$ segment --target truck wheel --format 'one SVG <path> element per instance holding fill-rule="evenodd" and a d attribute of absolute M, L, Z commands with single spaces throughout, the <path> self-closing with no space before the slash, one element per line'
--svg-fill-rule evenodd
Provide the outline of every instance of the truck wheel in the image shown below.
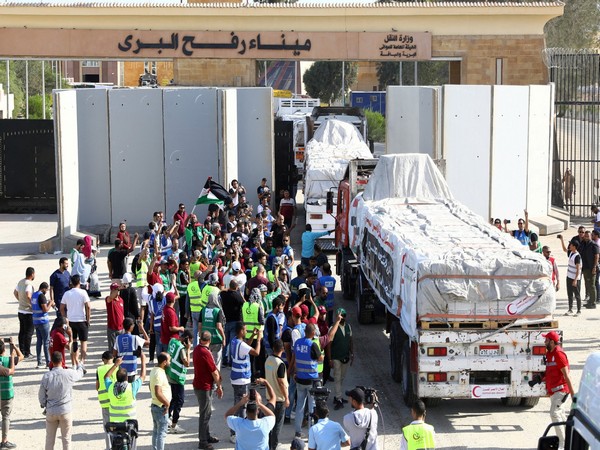
<path fill-rule="evenodd" d="M 374 320 L 374 311 L 365 308 L 365 298 L 361 291 L 360 286 L 360 280 L 361 279 L 357 278 L 355 289 L 355 298 L 357 310 L 357 316 L 359 324 L 371 324 Z"/>
<path fill-rule="evenodd" d="M 507 398 L 501 398 L 501 401 L 503 405 L 511 407 L 519 406 L 521 403 L 521 398 L 519 397 L 509 397 Z"/>
<path fill-rule="evenodd" d="M 402 362 L 403 340 L 403 334 L 404 334 L 399 321 L 394 321 L 391 326 L 390 335 L 390 352 L 391 374 L 392 379 L 398 383 L 402 381 Z"/>
<path fill-rule="evenodd" d="M 407 406 L 411 407 L 417 398 L 415 394 L 414 389 L 412 377 L 410 370 L 410 342 L 407 338 L 403 343 L 402 358 L 402 392 L 404 401 Z"/>
<path fill-rule="evenodd" d="M 531 408 L 536 406 L 539 402 L 539 397 L 524 397 L 526 398 L 522 398 L 520 405 L 526 408 Z"/>
<path fill-rule="evenodd" d="M 345 272 L 343 272 L 342 277 L 342 289 L 343 299 L 346 300 L 351 300 L 353 299 L 350 279 L 349 275 Z"/>
<path fill-rule="evenodd" d="M 424 401 L 427 407 L 436 407 L 440 405 L 442 399 L 440 398 L 425 398 Z"/>

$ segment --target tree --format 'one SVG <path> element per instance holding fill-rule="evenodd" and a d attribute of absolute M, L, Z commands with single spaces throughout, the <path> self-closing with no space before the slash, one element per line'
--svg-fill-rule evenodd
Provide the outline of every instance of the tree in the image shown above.
<path fill-rule="evenodd" d="M 44 119 L 43 110 L 43 102 L 42 95 L 38 94 L 29 97 L 29 119 Z M 46 109 L 46 113 L 45 117 L 48 119 L 52 117 L 52 98 L 51 94 L 46 94 L 46 100 L 45 105 Z"/>
<path fill-rule="evenodd" d="M 600 13 L 597 0 L 563 0 L 565 4 L 563 15 L 553 19 L 547 23 L 545 28 L 546 42 L 546 46 L 550 48 L 555 47 L 579 49 L 584 48 L 596 48 L 600 43 L 598 36 L 600 17 Z"/>
<path fill-rule="evenodd" d="M 314 98 L 318 98 L 324 103 L 330 104 L 337 99 L 342 98 L 342 91 L 341 87 L 342 81 L 342 61 L 317 61 L 306 71 L 303 77 L 303 81 L 308 95 Z M 354 62 L 346 62 L 344 65 L 344 93 L 347 93 L 349 88 L 356 82 L 358 73 L 358 64 Z"/>
<path fill-rule="evenodd" d="M 368 141 L 373 142 L 385 142 L 386 129 L 385 118 L 381 113 L 375 112 L 369 109 L 364 111 L 367 120 L 368 136 Z"/>

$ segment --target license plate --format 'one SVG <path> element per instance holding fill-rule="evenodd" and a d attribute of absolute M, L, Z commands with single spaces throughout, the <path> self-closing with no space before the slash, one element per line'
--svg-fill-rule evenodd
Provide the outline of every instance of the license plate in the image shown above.
<path fill-rule="evenodd" d="M 498 356 L 500 353 L 499 346 L 481 346 L 479 351 L 479 355 L 482 356 Z"/>

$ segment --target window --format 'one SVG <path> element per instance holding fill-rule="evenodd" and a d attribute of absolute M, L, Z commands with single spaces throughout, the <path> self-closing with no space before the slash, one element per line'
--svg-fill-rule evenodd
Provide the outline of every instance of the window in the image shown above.
<path fill-rule="evenodd" d="M 371 98 L 371 102 L 376 102 L 378 101 L 378 97 L 376 95 L 372 95 Z"/>
<path fill-rule="evenodd" d="M 152 75 L 156 75 L 157 73 L 156 62 L 145 62 L 144 65 L 144 72 Z"/>
<path fill-rule="evenodd" d="M 361 97 L 357 97 L 356 100 L 356 104 L 362 104 L 363 102 L 363 98 Z"/>
<path fill-rule="evenodd" d="M 81 66 L 84 67 L 100 67 L 100 61 L 94 60 L 84 60 L 81 62 Z"/>

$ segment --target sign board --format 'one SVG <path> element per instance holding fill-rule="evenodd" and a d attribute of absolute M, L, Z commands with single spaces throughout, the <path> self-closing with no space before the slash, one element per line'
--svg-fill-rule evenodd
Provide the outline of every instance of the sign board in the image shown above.
<path fill-rule="evenodd" d="M 288 60 L 408 61 L 431 60 L 432 35 L 427 32 L 403 33 L 357 32 L 265 32 L 205 31 L 201 32 L 172 30 L 167 31 L 147 30 L 104 30 L 5 28 L 0 30 L 0 57 L 27 57 L 109 59 L 146 59 L 201 58 Z"/>

